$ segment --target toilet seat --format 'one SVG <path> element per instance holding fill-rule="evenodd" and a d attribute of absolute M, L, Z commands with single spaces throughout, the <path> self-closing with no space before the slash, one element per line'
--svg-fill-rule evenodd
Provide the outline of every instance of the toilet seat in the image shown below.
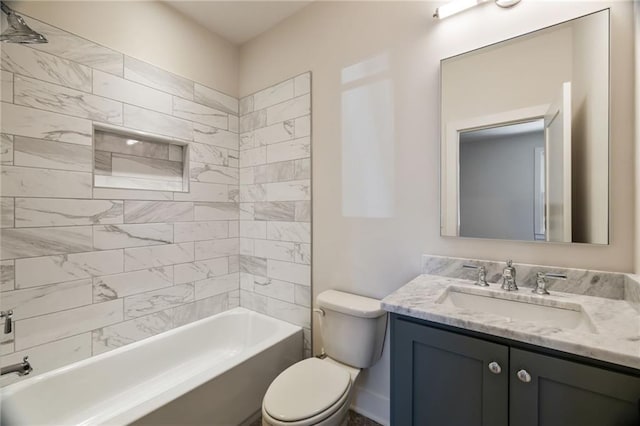
<path fill-rule="evenodd" d="M 293 426 L 315 424 L 330 416 L 337 411 L 348 401 L 352 385 L 351 374 L 346 370 L 333 363 L 323 361 L 317 358 L 309 358 L 293 365 L 283 372 L 272 382 L 265 395 L 263 402 L 263 412 L 269 416 L 272 423 Z"/>

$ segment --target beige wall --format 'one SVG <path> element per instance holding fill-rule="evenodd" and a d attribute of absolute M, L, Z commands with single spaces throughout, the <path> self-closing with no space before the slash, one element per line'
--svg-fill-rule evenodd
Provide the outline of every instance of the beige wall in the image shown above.
<path fill-rule="evenodd" d="M 629 90 L 633 77 L 632 15 L 630 2 L 523 2 L 513 9 L 503 11 L 489 2 L 463 14 L 437 22 L 431 18 L 435 4 L 423 2 L 316 2 L 265 34 L 243 46 L 241 50 L 240 95 L 246 95 L 295 74 L 309 70 L 313 71 L 313 205 L 314 223 L 313 282 L 315 295 L 328 288 L 337 288 L 375 297 L 383 297 L 418 274 L 421 253 L 475 257 L 498 260 L 512 258 L 516 261 L 630 272 L 634 266 L 633 205 L 633 118 L 633 92 Z M 439 60 L 447 57 L 606 7 L 612 6 L 612 135 L 611 246 L 595 246 L 454 239 L 439 237 Z M 342 212 L 342 188 L 349 175 L 341 165 L 343 151 L 341 99 L 344 88 L 340 77 L 345 68 L 380 55 L 387 57 L 387 66 L 381 61 L 376 62 L 393 88 L 393 117 L 377 115 L 370 122 L 385 120 L 392 122 L 394 139 L 393 154 L 393 208 L 390 217 L 345 217 Z M 382 420 L 388 417 L 388 361 L 386 357 L 364 377 L 356 404 Z M 377 76 L 364 76 L 363 84 Z M 374 73 L 371 66 L 362 73 Z"/>
<path fill-rule="evenodd" d="M 204 85 L 215 88 L 232 96 L 237 96 L 238 76 L 238 50 L 236 46 L 200 26 L 160 1 L 129 1 L 19 1 L 10 3 L 16 10 L 75 34 Z"/>

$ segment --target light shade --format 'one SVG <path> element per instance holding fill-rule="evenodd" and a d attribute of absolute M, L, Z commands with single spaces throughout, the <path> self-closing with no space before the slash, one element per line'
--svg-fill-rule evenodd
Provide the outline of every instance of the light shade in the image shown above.
<path fill-rule="evenodd" d="M 437 8 L 434 14 L 434 18 L 443 19 L 478 5 L 488 0 L 453 0 Z"/>

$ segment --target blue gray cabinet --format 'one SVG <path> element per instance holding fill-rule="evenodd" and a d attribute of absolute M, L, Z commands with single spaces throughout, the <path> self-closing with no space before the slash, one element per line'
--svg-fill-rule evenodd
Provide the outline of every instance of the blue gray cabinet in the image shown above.
<path fill-rule="evenodd" d="M 509 340 L 392 314 L 391 319 L 391 424 L 395 426 L 593 426 L 640 426 L 640 372 L 626 369 L 622 372 L 596 361 L 568 359 L 562 353 L 552 354 L 547 350 Z"/>

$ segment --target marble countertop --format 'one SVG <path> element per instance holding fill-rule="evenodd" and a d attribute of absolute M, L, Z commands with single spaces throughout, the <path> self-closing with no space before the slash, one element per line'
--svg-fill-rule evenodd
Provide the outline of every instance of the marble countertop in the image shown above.
<path fill-rule="evenodd" d="M 499 284 L 492 284 L 488 287 L 475 286 L 472 281 L 432 275 L 421 275 L 383 299 L 382 306 L 387 311 L 416 318 L 493 335 L 634 368 L 640 370 L 640 312 L 636 303 L 625 300 L 619 300 L 551 291 L 552 295 L 540 296 L 531 293 L 530 289 L 524 288 L 517 292 L 509 293 L 501 290 Z M 538 322 L 517 320 L 484 312 L 461 308 L 441 302 L 452 287 L 462 288 L 462 292 L 483 295 L 494 295 L 503 298 L 516 298 L 520 301 L 531 301 L 548 306 L 563 307 L 570 305 L 575 309 L 580 309 L 577 305 L 589 316 L 591 332 L 583 329 L 563 329 L 544 323 L 544 319 Z"/>

